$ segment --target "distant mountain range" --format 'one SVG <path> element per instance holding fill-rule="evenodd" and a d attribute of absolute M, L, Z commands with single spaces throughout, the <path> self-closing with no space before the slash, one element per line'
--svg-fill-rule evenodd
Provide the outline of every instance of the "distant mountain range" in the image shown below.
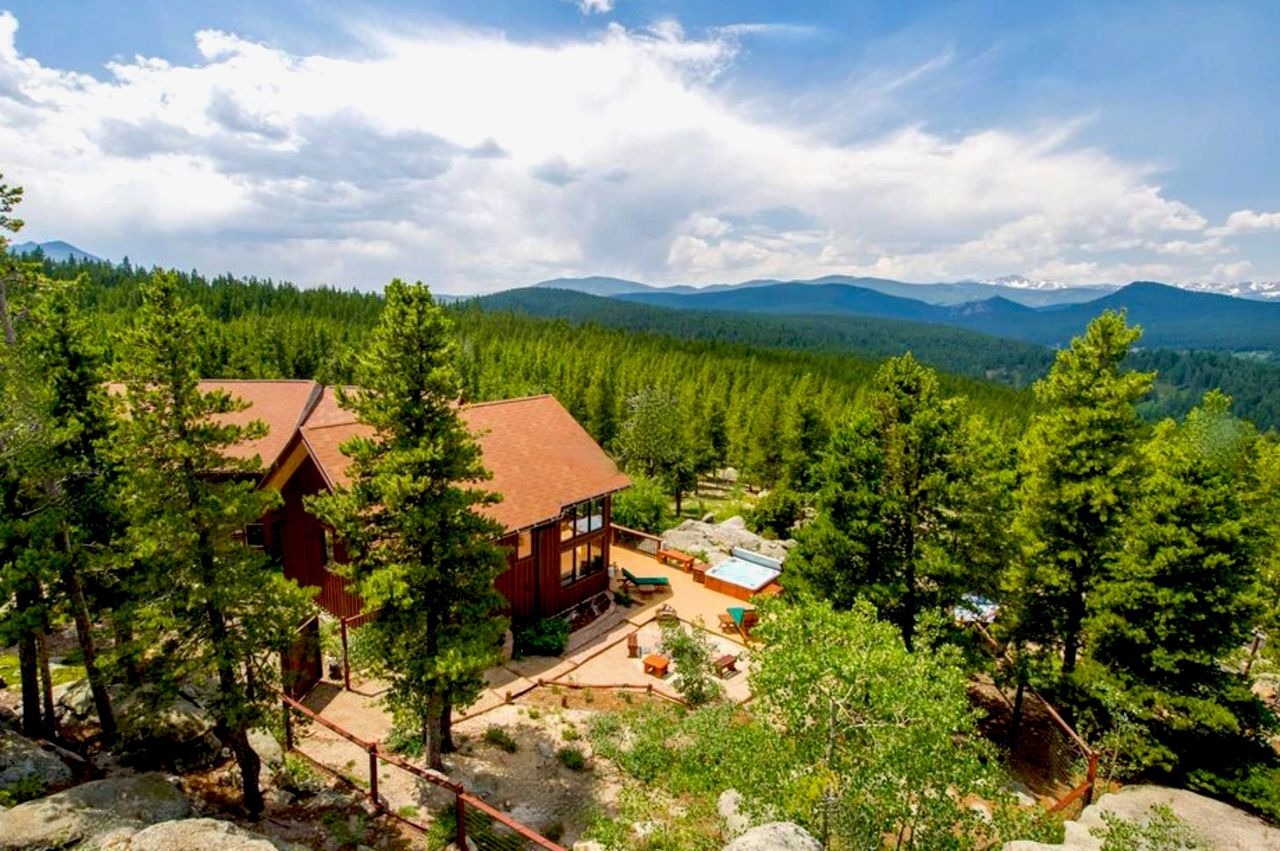
<path fill-rule="evenodd" d="M 658 286 L 612 277 L 558 278 L 537 283 L 535 287 L 565 289 L 605 297 L 615 297 L 645 292 L 658 292 L 682 295 L 748 289 L 784 284 L 802 284 L 813 285 L 842 284 L 939 305 L 954 305 L 1000 297 L 1031 307 L 1088 302 L 1122 289 L 1122 284 L 1071 285 L 1054 281 L 1030 279 L 1015 275 L 990 279 L 935 283 L 912 283 L 880 278 L 831 275 L 813 279 L 797 280 L 757 279 L 734 284 L 723 283 L 695 286 L 684 284 Z M 1239 282 L 1235 283 L 1197 282 L 1183 285 L 1177 288 L 1198 292 L 1206 292 L 1259 301 L 1280 301 L 1280 281 L 1270 282 Z"/>
<path fill-rule="evenodd" d="M 544 282 L 538 288 L 567 289 L 648 306 L 680 310 L 783 316 L 870 317 L 947 326 L 1050 346 L 1062 346 L 1083 331 L 1088 321 L 1106 309 L 1126 310 L 1131 321 L 1144 326 L 1143 347 L 1280 352 L 1280 302 L 1252 300 L 1180 288 L 1153 282 L 1136 282 L 1120 287 L 1073 288 L 1064 290 L 1023 288 L 997 283 L 908 284 L 880 279 L 831 277 L 802 282 L 753 281 L 731 286 L 691 287 L 653 287 L 612 278 L 566 279 Z"/>
<path fill-rule="evenodd" d="M 71 244 L 61 240 L 54 240 L 40 243 L 28 241 L 10 246 L 9 250 L 15 254 L 31 254 L 39 250 L 48 258 L 57 261 L 62 261 L 70 259 L 98 261 L 102 259 Z"/>

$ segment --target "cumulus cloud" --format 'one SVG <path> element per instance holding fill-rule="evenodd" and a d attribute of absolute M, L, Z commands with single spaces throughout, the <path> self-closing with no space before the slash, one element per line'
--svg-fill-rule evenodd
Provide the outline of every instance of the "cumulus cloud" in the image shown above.
<path fill-rule="evenodd" d="M 1280 230 L 1280 212 L 1265 212 L 1261 213 L 1246 209 L 1233 212 L 1229 215 L 1223 226 L 1210 229 L 1209 233 L 1216 236 L 1234 235 L 1273 230 Z"/>
<path fill-rule="evenodd" d="M 6 178 L 29 187 L 24 210 L 33 237 L 69 239 L 98 254 L 319 282 L 374 286 L 394 275 L 425 279 L 451 291 L 484 291 L 559 275 L 610 274 L 659 281 L 706 282 L 764 276 L 806 277 L 839 272 L 935 281 L 1018 272 L 1073 281 L 1202 277 L 1212 263 L 1231 263 L 1231 236 L 1275 226 L 1280 214 L 1239 212 L 1214 229 L 1196 209 L 1163 193 L 1146 164 L 1126 162 L 1078 142 L 1073 123 L 1029 129 L 992 128 L 954 135 L 914 125 L 854 142 L 737 100 L 736 87 L 721 82 L 733 73 L 743 29 L 691 35 L 673 18 L 636 31 L 615 24 L 576 40 L 536 43 L 462 29 L 360 31 L 361 43 L 344 55 L 297 54 L 219 30 L 194 34 L 201 60 L 186 66 L 149 56 L 113 62 L 97 77 L 46 66 L 15 48 L 16 19 L 0 13 L 0 146 Z"/>

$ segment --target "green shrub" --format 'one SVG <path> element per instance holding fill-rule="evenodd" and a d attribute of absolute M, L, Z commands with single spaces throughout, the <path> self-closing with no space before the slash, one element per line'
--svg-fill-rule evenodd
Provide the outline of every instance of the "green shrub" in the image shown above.
<path fill-rule="evenodd" d="M 1102 812 L 1104 827 L 1091 829 L 1090 834 L 1103 840 L 1102 851 L 1207 851 L 1211 846 L 1184 821 L 1174 814 L 1167 805 L 1155 805 L 1150 809 L 1147 819 L 1138 821 L 1128 821 L 1113 813 Z"/>
<path fill-rule="evenodd" d="M 695 706 L 705 704 L 721 696 L 723 689 L 713 676 L 712 660 L 716 648 L 702 629 L 688 630 L 677 621 L 661 624 L 662 635 L 661 651 L 672 659 L 677 673 L 673 683 L 676 689 L 685 700 Z"/>
<path fill-rule="evenodd" d="M 10 807 L 42 796 L 46 790 L 44 783 L 38 776 L 33 774 L 24 776 L 0 789 L 0 807 Z"/>
<path fill-rule="evenodd" d="M 634 602 L 633 598 L 626 591 L 620 590 L 615 590 L 613 593 L 614 600 L 617 605 L 625 607 L 630 607 Z"/>
<path fill-rule="evenodd" d="M 575 747 L 567 746 L 560 749 L 557 754 L 558 759 L 565 767 L 575 771 L 583 771 L 586 767 L 586 760 L 582 751 Z"/>
<path fill-rule="evenodd" d="M 572 741 L 580 738 L 580 734 L 577 729 L 571 726 L 566 726 L 562 732 L 562 738 L 566 741 Z"/>
<path fill-rule="evenodd" d="M 484 734 L 483 739 L 486 743 L 499 748 L 508 753 L 515 753 L 518 749 L 518 744 L 508 731 L 504 728 L 496 725 L 491 725 L 486 730 Z"/>
<path fill-rule="evenodd" d="M 788 489 L 779 486 L 760 499 L 749 513 L 746 519 L 750 528 L 760 534 L 766 534 L 779 539 L 790 537 L 792 529 L 802 515 L 803 505 L 799 495 Z"/>
<path fill-rule="evenodd" d="M 568 623 L 563 618 L 554 617 L 516 628 L 514 635 L 514 652 L 517 657 L 533 655 L 540 656 L 558 656 L 563 653 L 568 641 L 569 629 Z"/>
<path fill-rule="evenodd" d="M 403 719 L 393 716 L 393 723 L 392 728 L 383 742 L 384 747 L 394 753 L 416 759 L 424 754 L 424 744 L 421 730 L 415 728 Z"/>
<path fill-rule="evenodd" d="M 652 534 L 660 534 L 666 527 L 670 519 L 667 494 L 659 482 L 642 475 L 637 475 L 632 478 L 632 486 L 613 497 L 612 518 L 617 524 Z"/>

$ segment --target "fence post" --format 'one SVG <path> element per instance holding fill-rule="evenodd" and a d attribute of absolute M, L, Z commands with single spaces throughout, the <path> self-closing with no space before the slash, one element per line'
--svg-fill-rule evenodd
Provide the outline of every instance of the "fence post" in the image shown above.
<path fill-rule="evenodd" d="M 371 743 L 368 748 L 370 779 L 369 788 L 373 803 L 376 809 L 381 810 L 381 804 L 379 796 L 378 781 L 378 770 L 377 747 L 377 743 Z"/>
<path fill-rule="evenodd" d="M 1091 749 L 1089 753 L 1087 773 L 1087 777 L 1088 789 L 1084 796 L 1084 805 L 1087 806 L 1092 803 L 1096 781 L 1097 771 L 1099 763 L 1099 753 L 1095 750 Z"/>
<path fill-rule="evenodd" d="M 464 799 L 460 791 L 455 791 L 456 844 L 460 851 L 466 851 L 467 844 L 466 807 Z"/>
<path fill-rule="evenodd" d="M 341 639 L 343 656 L 343 678 L 345 690 L 351 691 L 350 680 L 350 671 L 348 641 L 348 629 L 346 617 L 341 617 L 340 622 Z"/>
<path fill-rule="evenodd" d="M 293 733 L 290 708 L 287 700 L 282 700 L 283 729 L 284 733 L 284 750 L 287 752 L 293 750 Z"/>

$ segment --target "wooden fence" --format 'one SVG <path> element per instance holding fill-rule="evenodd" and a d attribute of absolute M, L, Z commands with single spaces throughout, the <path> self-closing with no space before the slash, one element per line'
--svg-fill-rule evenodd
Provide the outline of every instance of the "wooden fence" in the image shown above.
<path fill-rule="evenodd" d="M 379 764 L 392 766 L 423 782 L 445 791 L 453 797 L 453 839 L 458 848 L 478 847 L 482 849 L 545 849 L 549 851 L 568 851 L 561 846 L 467 792 L 463 786 L 442 774 L 413 764 L 395 754 L 381 750 L 377 742 L 362 739 L 290 697 L 281 694 L 286 752 L 298 754 L 320 769 L 362 789 L 379 813 L 426 834 L 430 827 L 388 806 L 379 789 Z M 367 784 L 363 784 L 314 759 L 295 746 L 294 721 L 295 713 L 332 732 L 367 754 Z"/>

